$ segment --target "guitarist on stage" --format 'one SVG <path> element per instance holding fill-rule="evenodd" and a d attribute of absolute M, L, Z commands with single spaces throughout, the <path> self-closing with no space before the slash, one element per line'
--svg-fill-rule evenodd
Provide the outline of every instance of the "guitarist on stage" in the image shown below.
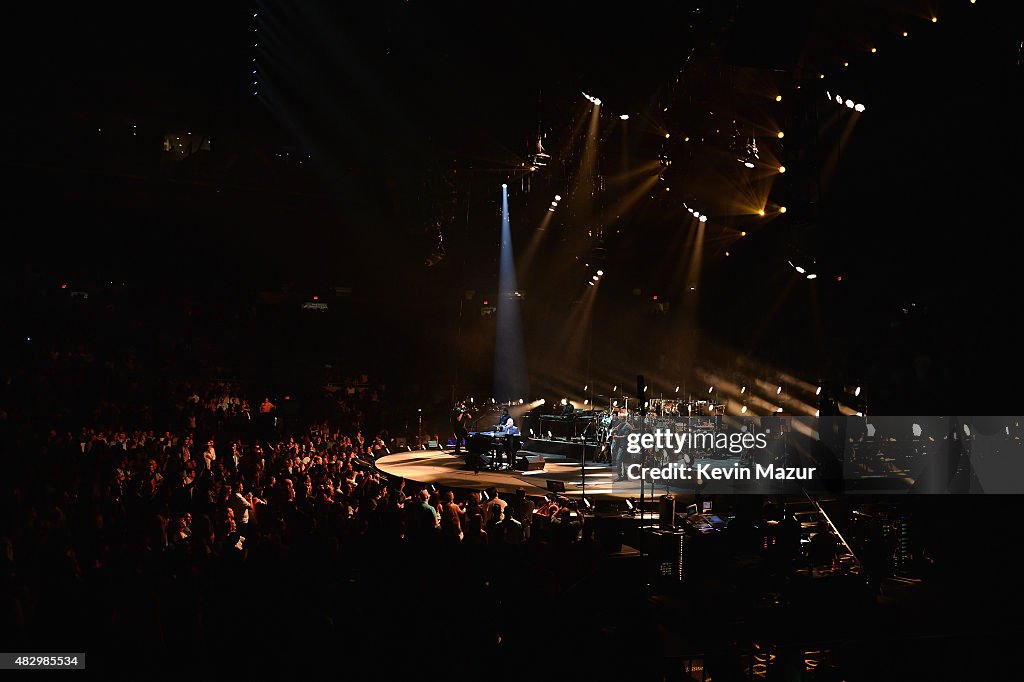
<path fill-rule="evenodd" d="M 616 469 L 617 481 L 625 480 L 627 464 L 625 460 L 627 452 L 627 438 L 634 430 L 627 417 L 622 417 L 615 420 L 610 431 L 612 446 L 611 444 L 612 461 Z"/>

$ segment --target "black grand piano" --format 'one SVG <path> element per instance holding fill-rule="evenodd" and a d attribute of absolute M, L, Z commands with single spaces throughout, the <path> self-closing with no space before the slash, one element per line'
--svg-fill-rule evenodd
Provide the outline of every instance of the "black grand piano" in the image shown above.
<path fill-rule="evenodd" d="M 466 452 L 464 459 L 467 467 L 476 471 L 483 469 L 497 470 L 514 468 L 516 454 L 522 446 L 524 441 L 519 429 L 515 425 L 511 428 L 469 433 L 466 439 Z"/>

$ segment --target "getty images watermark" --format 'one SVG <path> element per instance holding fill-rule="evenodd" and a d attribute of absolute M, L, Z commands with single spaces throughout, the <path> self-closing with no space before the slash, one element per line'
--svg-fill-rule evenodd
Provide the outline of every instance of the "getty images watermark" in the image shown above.
<path fill-rule="evenodd" d="M 761 479 L 782 480 L 812 480 L 816 467 L 786 467 L 768 464 L 755 464 L 751 467 L 735 462 L 730 466 L 722 466 L 722 462 L 691 465 L 673 463 L 660 467 L 645 467 L 640 464 L 630 464 L 626 470 L 627 477 L 634 480 L 757 480 Z M 669 429 L 657 429 L 652 433 L 627 435 L 627 453 L 639 454 L 645 450 L 668 451 L 679 455 L 685 449 L 718 450 L 737 455 L 752 449 L 763 449 L 767 447 L 767 437 L 763 434 L 741 433 L 676 433 Z"/>

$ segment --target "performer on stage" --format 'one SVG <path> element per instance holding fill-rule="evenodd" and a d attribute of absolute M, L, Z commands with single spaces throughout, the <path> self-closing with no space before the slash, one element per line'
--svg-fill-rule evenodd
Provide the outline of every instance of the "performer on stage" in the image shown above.
<path fill-rule="evenodd" d="M 612 440 L 612 461 L 616 469 L 617 481 L 625 480 L 627 466 L 625 459 L 627 452 L 627 438 L 634 430 L 627 417 L 622 417 L 614 422 L 610 432 Z"/>
<path fill-rule="evenodd" d="M 468 425 L 472 418 L 472 414 L 464 402 L 459 402 L 454 406 L 452 417 L 452 427 L 455 440 L 455 454 L 459 454 L 463 443 L 468 434 Z"/>
<path fill-rule="evenodd" d="M 496 448 L 495 457 L 495 465 L 499 466 L 504 463 L 501 461 L 507 456 L 507 462 L 510 468 L 513 466 L 515 454 L 514 441 L 515 436 L 519 435 L 519 431 L 515 424 L 514 420 L 509 413 L 508 407 L 504 407 L 495 431 L 500 434 L 504 434 L 504 446 Z"/>

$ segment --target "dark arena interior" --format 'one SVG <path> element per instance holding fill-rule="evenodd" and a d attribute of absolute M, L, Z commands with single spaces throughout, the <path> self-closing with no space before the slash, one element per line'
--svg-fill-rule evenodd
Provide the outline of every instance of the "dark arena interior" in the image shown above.
<path fill-rule="evenodd" d="M 1014 3 L 985 0 L 710 0 L 630 4 L 373 2 L 188 1 L 156 5 L 15 3 L 7 8 L 5 137 L 0 352 L 1 670 L 72 669 L 96 679 L 489 679 L 714 681 L 997 680 L 1018 678 L 1020 506 L 1024 492 L 1024 416 L 1019 364 L 1024 25 Z"/>

